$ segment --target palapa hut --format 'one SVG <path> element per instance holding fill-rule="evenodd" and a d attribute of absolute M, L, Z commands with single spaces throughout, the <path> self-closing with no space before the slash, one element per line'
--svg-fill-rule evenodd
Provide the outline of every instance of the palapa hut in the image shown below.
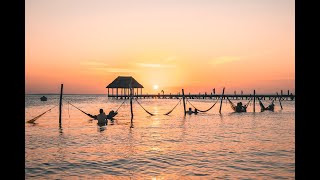
<path fill-rule="evenodd" d="M 130 88 L 133 88 L 133 91 L 134 95 L 138 95 L 138 91 L 140 87 L 140 94 L 142 94 L 142 88 L 144 88 L 141 84 L 136 81 L 132 76 L 118 76 L 115 80 L 106 87 L 108 90 L 108 96 L 110 96 L 109 90 L 111 87 L 111 97 L 116 97 L 120 96 L 121 97 L 130 95 Z M 113 89 L 116 89 L 116 93 L 114 96 Z M 118 89 L 120 89 L 121 90 L 120 95 Z M 136 88 L 136 92 L 135 90 Z"/>

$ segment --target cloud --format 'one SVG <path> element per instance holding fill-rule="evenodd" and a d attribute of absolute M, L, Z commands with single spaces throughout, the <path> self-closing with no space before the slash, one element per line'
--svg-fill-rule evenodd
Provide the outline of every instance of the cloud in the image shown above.
<path fill-rule="evenodd" d="M 173 68 L 177 66 L 170 64 L 159 64 L 145 63 L 135 63 L 139 66 L 142 67 L 157 68 Z"/>
<path fill-rule="evenodd" d="M 79 64 L 86 66 L 86 69 L 90 71 L 100 72 L 104 72 L 121 73 L 129 73 L 138 72 L 138 70 L 131 69 L 125 68 L 116 68 L 110 67 L 110 65 L 106 63 L 97 61 L 83 61 Z"/>
<path fill-rule="evenodd" d="M 214 65 L 224 64 L 233 62 L 241 60 L 242 59 L 238 56 L 222 56 L 218 57 L 212 60 L 210 63 Z"/>

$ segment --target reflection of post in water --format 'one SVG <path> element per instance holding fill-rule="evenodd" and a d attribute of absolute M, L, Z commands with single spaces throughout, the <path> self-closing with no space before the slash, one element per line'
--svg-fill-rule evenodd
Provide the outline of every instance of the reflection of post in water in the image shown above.
<path fill-rule="evenodd" d="M 64 144 L 65 146 L 63 131 L 63 130 L 60 126 L 59 131 L 58 139 L 57 146 L 58 146 L 56 154 L 55 159 L 57 163 L 57 164 L 61 164 L 61 161 L 62 163 L 65 159 L 65 149 Z M 63 168 L 60 167 L 60 169 L 64 170 L 63 169 Z"/>

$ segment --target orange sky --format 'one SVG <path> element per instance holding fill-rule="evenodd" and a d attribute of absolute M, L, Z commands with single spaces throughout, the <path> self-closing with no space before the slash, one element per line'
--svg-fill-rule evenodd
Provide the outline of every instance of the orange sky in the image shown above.
<path fill-rule="evenodd" d="M 106 86 L 118 76 L 132 76 L 145 87 L 143 92 L 150 93 L 159 93 L 162 89 L 166 93 L 179 93 L 183 87 L 186 92 L 211 92 L 214 87 L 217 93 L 221 93 L 222 87 L 226 86 L 226 93 L 240 92 L 249 93 L 256 89 L 257 93 L 274 93 L 281 90 L 294 92 L 295 80 L 294 31 L 295 21 L 294 0 L 187 0 L 181 1 L 159 0 L 60 0 L 26 0 L 26 27 L 25 31 L 26 41 L 25 67 L 26 71 L 26 93 L 59 93 L 61 83 L 64 83 L 64 93 L 107 93 Z M 159 90 L 152 89 L 155 84 L 159 85 Z"/>

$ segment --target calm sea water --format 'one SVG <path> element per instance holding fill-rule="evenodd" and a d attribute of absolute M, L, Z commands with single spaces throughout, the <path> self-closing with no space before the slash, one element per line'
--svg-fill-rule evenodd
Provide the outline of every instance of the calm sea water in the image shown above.
<path fill-rule="evenodd" d="M 33 124 L 25 123 L 25 179 L 295 179 L 295 101 L 282 101 L 283 110 L 280 109 L 279 101 L 275 103 L 275 112 L 259 112 L 260 108 L 256 103 L 256 113 L 253 113 L 253 105 L 248 106 L 248 113 L 233 113 L 228 103 L 223 100 L 222 115 L 219 114 L 220 101 L 209 112 L 184 116 L 182 103 L 168 116 L 162 115 L 170 110 L 178 103 L 178 99 L 138 99 L 144 108 L 157 115 L 151 117 L 133 100 L 133 107 L 134 117 L 133 122 L 134 128 L 130 128 L 130 105 L 128 99 L 121 107 L 114 123 L 101 128 L 90 118 L 70 105 L 66 101 L 70 102 L 87 113 L 98 114 L 99 109 L 103 108 L 106 112 L 117 109 L 124 100 L 110 100 L 104 95 L 66 95 L 62 111 L 62 129 L 59 128 L 59 115 L 58 106 L 37 120 Z M 59 103 L 59 95 L 47 95 L 49 101 L 41 102 L 40 95 L 25 95 L 25 122 Z M 202 111 L 209 108 L 215 100 L 200 100 L 191 99 L 192 104 Z M 270 101 L 262 101 L 267 105 Z M 234 104 L 240 100 L 233 100 Z M 241 100 L 243 104 L 248 100 Z M 191 106 L 187 103 L 187 108 Z"/>

